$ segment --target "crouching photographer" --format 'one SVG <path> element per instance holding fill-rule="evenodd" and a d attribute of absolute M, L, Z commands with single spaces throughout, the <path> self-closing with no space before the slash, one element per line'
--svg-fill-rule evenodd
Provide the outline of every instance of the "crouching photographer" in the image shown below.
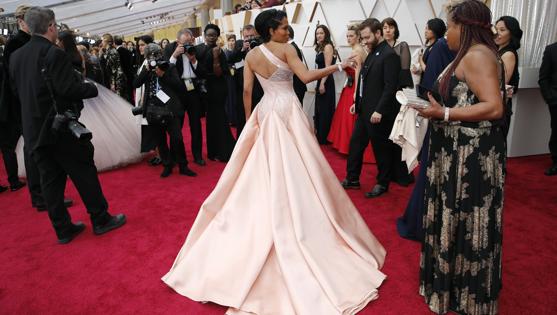
<path fill-rule="evenodd" d="M 94 149 L 91 140 L 92 134 L 78 121 L 79 113 L 82 107 L 81 99 L 95 97 L 98 93 L 95 84 L 86 82 L 74 72 L 69 55 L 54 45 L 58 36 L 58 29 L 53 11 L 42 7 L 31 7 L 24 17 L 32 36 L 29 42 L 12 55 L 9 68 L 11 81 L 15 94 L 19 98 L 21 105 L 23 132 L 25 146 L 29 148 L 31 158 L 35 161 L 40 174 L 42 191 L 50 219 L 57 235 L 59 243 L 64 244 L 69 242 L 84 230 L 85 226 L 82 222 L 73 223 L 64 203 L 64 191 L 68 175 L 77 189 L 90 215 L 94 234 L 99 235 L 122 226 L 127 220 L 123 214 L 113 216 L 108 213 L 108 204 L 103 194 L 93 159 Z"/>
<path fill-rule="evenodd" d="M 196 176 L 196 173 L 189 169 L 181 130 L 181 122 L 185 113 L 183 94 L 186 88 L 180 78 L 174 65 L 163 59 L 161 48 L 155 44 L 151 43 L 144 48 L 144 56 L 147 61 L 133 83 L 135 89 L 145 84 L 145 88 L 138 107 L 132 108 L 133 115 L 143 115 L 150 127 L 150 132 L 158 141 L 159 152 L 164 168 L 161 177 L 169 177 L 175 164 L 179 164 L 179 173 L 188 176 Z M 170 139 L 170 150 L 167 144 L 167 133 Z"/>

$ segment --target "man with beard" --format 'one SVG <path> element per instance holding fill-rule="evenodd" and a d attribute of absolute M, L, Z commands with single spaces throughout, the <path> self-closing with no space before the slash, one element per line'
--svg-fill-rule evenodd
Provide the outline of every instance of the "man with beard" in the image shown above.
<path fill-rule="evenodd" d="M 377 162 L 378 171 L 376 184 L 370 192 L 366 193 L 366 198 L 377 197 L 388 191 L 389 183 L 399 176 L 403 176 L 404 171 L 401 166 L 401 148 L 388 139 L 400 106 L 395 98 L 398 82 L 398 75 L 400 71 L 400 58 L 382 37 L 382 24 L 376 19 L 367 19 L 360 26 L 361 39 L 367 46 L 369 53 L 362 68 L 358 82 L 355 104 L 358 115 L 350 143 L 349 155 L 347 162 L 347 178 L 341 183 L 345 189 L 360 189 L 359 177 L 362 167 L 364 150 L 371 140 L 372 146 Z"/>

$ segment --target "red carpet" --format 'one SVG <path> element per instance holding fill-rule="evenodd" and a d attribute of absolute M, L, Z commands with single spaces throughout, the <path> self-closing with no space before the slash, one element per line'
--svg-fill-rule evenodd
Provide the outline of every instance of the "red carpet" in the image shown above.
<path fill-rule="evenodd" d="M 145 162 L 99 175 L 112 213 L 124 212 L 128 217 L 128 223 L 121 229 L 99 237 L 93 235 L 87 213 L 75 189 L 70 183 L 67 189 L 67 196 L 75 199 L 76 205 L 70 210 L 74 220 L 83 220 L 87 225 L 86 231 L 67 246 L 58 245 L 46 213 L 39 213 L 31 208 L 27 190 L 0 193 L 0 211 L 2 218 L 0 225 L 0 314 L 224 314 L 225 308 L 216 305 L 196 303 L 175 293 L 160 281 L 160 277 L 167 272 L 183 242 L 201 204 L 216 183 L 225 164 L 209 161 L 206 167 L 191 166 L 200 175 L 196 178 L 181 177 L 175 173 L 167 179 L 159 179 L 161 169 L 148 166 Z M 547 178 L 542 171 L 549 166 L 549 156 L 510 159 L 506 188 L 504 222 L 503 280 L 504 286 L 500 300 L 501 314 L 555 314 L 557 310 L 557 177 Z M 403 211 L 412 188 L 403 188 L 393 185 L 388 194 L 374 201 L 363 198 L 364 191 L 349 191 L 350 195 L 371 229 L 388 251 L 384 270 L 389 277 L 380 289 L 380 297 L 363 310 L 360 314 L 429 314 L 428 308 L 418 293 L 418 278 L 419 244 L 399 238 L 395 226 L 395 220 Z M 344 176 L 345 158 L 325 146 L 324 152 L 340 179 Z M 364 165 L 364 175 L 361 179 L 365 189 L 372 187 L 375 165 Z M 6 185 L 4 169 L 0 166 L 0 183 Z"/>

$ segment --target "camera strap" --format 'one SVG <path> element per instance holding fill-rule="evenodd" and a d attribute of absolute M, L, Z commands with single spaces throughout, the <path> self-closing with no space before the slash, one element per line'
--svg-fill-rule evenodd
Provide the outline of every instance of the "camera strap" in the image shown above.
<path fill-rule="evenodd" d="M 52 79 L 46 68 L 46 63 L 45 61 L 46 57 L 50 52 L 53 49 L 54 45 L 51 45 L 45 54 L 41 58 L 41 63 L 42 65 L 41 70 L 41 74 L 43 78 L 44 79 L 52 101 L 53 108 L 56 114 L 60 114 L 59 113 L 53 87 L 52 86 Z"/>

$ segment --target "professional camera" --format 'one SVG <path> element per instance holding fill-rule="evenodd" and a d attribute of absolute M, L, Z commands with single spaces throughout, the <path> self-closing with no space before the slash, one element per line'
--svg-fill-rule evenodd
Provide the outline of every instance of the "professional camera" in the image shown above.
<path fill-rule="evenodd" d="M 194 55 L 196 52 L 195 46 L 188 44 L 184 44 L 186 45 L 183 45 L 185 53 L 189 54 L 190 55 Z"/>
<path fill-rule="evenodd" d="M 87 141 L 92 139 L 92 134 L 84 125 L 79 122 L 76 114 L 72 110 L 68 110 L 61 114 L 56 114 L 53 121 L 51 128 L 57 134 L 63 126 L 66 126 L 70 133 L 74 136 L 79 140 Z"/>
<path fill-rule="evenodd" d="M 141 115 L 144 113 L 144 109 L 143 106 L 137 106 L 132 108 L 132 114 L 135 116 Z"/>
<path fill-rule="evenodd" d="M 260 38 L 258 37 L 256 37 L 249 40 L 250 49 L 253 49 L 258 46 L 262 44 L 262 42 Z"/>
<path fill-rule="evenodd" d="M 149 68 L 150 66 L 151 71 L 154 71 L 156 67 L 160 68 L 162 71 L 166 71 L 169 67 L 169 62 L 159 58 L 152 58 L 148 60 Z"/>

